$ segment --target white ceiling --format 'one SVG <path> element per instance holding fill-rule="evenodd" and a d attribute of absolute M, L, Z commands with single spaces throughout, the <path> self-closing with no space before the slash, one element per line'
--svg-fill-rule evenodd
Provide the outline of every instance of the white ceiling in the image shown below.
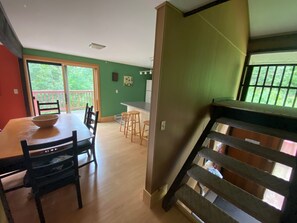
<path fill-rule="evenodd" d="M 251 37 L 265 36 L 284 33 L 297 32 L 297 0 L 248 0 L 249 4 L 250 20 L 250 29 Z"/>
<path fill-rule="evenodd" d="M 26 48 L 30 48 L 50 51 L 116 62 L 144 67 L 152 67 L 152 63 L 151 58 L 153 57 L 156 16 L 156 12 L 155 8 L 165 0 L 65 0 L 1 0 L 4 9 L 22 45 Z M 252 37 L 297 31 L 297 0 L 248 0 L 250 13 L 250 31 Z M 215 0 L 168 0 L 174 5 L 185 13 L 206 3 Z M 107 46 L 100 50 L 91 49 L 87 46 L 92 42 Z"/>

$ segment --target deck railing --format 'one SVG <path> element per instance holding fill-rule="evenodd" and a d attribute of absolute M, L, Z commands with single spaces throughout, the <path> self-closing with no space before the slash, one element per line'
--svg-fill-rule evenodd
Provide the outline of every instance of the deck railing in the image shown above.
<path fill-rule="evenodd" d="M 94 91 L 92 90 L 70 90 L 69 93 L 70 107 L 72 111 L 75 110 L 80 110 L 85 108 L 86 104 L 86 103 L 93 104 L 93 99 Z M 33 96 L 37 102 L 37 100 L 38 100 L 42 102 L 50 102 L 54 101 L 59 100 L 60 106 L 61 111 L 66 111 L 65 98 L 65 94 L 64 90 L 35 90 L 31 92 L 33 93 Z"/>

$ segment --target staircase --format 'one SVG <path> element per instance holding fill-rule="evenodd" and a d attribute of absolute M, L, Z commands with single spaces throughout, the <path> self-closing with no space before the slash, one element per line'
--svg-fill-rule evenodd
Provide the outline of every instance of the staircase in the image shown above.
<path fill-rule="evenodd" d="M 211 118 L 176 178 L 165 196 L 163 200 L 163 207 L 167 212 L 177 201 L 181 204 L 194 216 L 198 216 L 199 220 L 209 223 L 220 223 L 245 222 L 240 219 L 238 219 L 230 213 L 224 211 L 206 198 L 201 191 L 201 185 L 211 191 L 249 215 L 258 221 L 263 222 L 275 223 L 279 222 L 292 223 L 297 223 L 297 173 L 296 168 L 297 164 L 297 160 L 296 156 L 287 154 L 278 150 L 274 150 L 244 139 L 238 138 L 231 135 L 226 131 L 220 131 L 220 127 L 224 126 L 228 129 L 236 128 L 264 135 L 276 137 L 282 140 L 289 140 L 297 143 L 297 109 L 272 106 L 235 101 L 214 102 L 211 107 Z M 282 207 L 278 209 L 265 202 L 260 198 L 224 179 L 219 177 L 203 167 L 204 161 L 210 161 L 220 166 L 220 170 L 227 170 L 239 176 L 249 180 L 284 197 L 284 203 Z M 274 175 L 270 172 L 268 172 L 228 155 L 227 152 L 216 151 L 213 146 L 215 142 L 221 145 L 234 148 L 239 151 L 264 158 L 267 162 L 280 163 L 293 169 L 289 180 L 285 180 Z"/>

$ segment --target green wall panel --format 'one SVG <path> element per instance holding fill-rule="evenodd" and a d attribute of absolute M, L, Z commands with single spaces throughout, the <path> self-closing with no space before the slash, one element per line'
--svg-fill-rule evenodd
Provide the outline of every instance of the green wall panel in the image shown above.
<path fill-rule="evenodd" d="M 146 190 L 153 193 L 166 184 L 170 186 L 209 120 L 209 109 L 213 98 L 235 98 L 237 93 L 247 47 L 248 37 L 248 12 L 247 1 L 232 0 L 220 5 L 185 18 L 182 13 L 168 3 L 158 10 L 158 16 L 162 16 L 164 22 L 163 37 L 155 41 L 163 47 L 160 55 L 155 55 L 155 58 L 160 58 L 160 69 L 155 71 L 155 81 L 159 76 L 158 91 L 158 98 L 152 98 L 152 108 L 157 106 L 157 112 L 155 119 L 151 118 L 150 128 L 155 128 L 155 132 L 149 137 L 154 137 L 154 141 L 149 146 L 148 163 L 154 163 L 148 167 L 149 179 L 147 176 Z M 161 131 L 159 127 L 162 121 L 166 121 L 166 131 Z M 166 12 L 161 14 L 161 9 Z M 158 30 L 156 36 L 160 36 Z"/>
<path fill-rule="evenodd" d="M 30 55 L 44 57 L 49 58 L 66 60 L 75 62 L 79 62 L 99 65 L 99 85 L 101 105 L 100 110 L 102 117 L 112 116 L 120 113 L 126 110 L 126 107 L 120 104 L 121 102 L 134 101 L 145 101 L 145 90 L 146 80 L 153 77 L 150 75 L 140 75 L 138 71 L 146 69 L 146 68 L 129 65 L 106 61 L 89 58 L 58 53 L 25 48 L 23 51 L 23 55 Z M 123 85 L 123 77 L 127 75 L 133 77 L 133 86 L 127 87 Z M 117 82 L 112 81 L 112 73 L 116 72 L 120 75 Z M 118 90 L 118 93 L 115 91 Z"/>

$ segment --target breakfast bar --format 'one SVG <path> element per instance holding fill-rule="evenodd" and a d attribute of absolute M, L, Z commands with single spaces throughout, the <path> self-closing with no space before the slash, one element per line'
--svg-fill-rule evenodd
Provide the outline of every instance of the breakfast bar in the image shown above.
<path fill-rule="evenodd" d="M 121 104 L 125 106 L 127 106 L 127 111 L 130 111 L 135 110 L 140 112 L 140 120 L 142 124 L 144 120 L 149 120 L 150 116 L 150 103 L 144 102 L 122 102 Z"/>

